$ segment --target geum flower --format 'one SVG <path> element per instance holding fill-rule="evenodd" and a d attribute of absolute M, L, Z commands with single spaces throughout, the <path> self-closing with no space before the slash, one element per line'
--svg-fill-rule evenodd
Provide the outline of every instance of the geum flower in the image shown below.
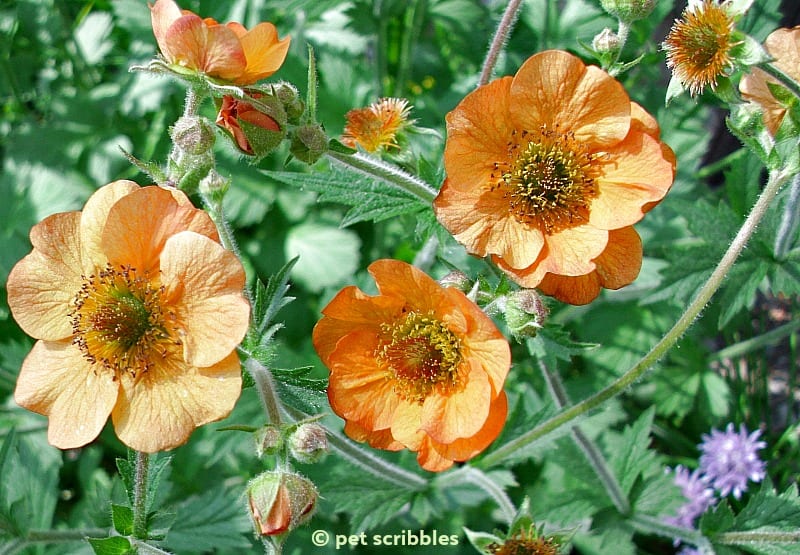
<path fill-rule="evenodd" d="M 230 22 L 223 25 L 211 18 L 202 18 L 186 9 L 182 11 L 173 0 L 158 0 L 151 8 L 152 28 L 160 50 L 167 63 L 194 71 L 242 86 L 252 84 L 275 73 L 284 62 L 290 43 L 290 38 L 279 39 L 276 28 L 272 23 L 262 22 L 249 31 L 240 23 Z"/>
<path fill-rule="evenodd" d="M 48 441 L 61 449 L 82 447 L 97 437 L 110 415 L 119 440 L 134 450 L 150 452 L 173 448 L 185 442 L 196 427 L 228 416 L 241 391 L 240 365 L 235 349 L 248 328 L 249 306 L 242 293 L 246 277 L 238 259 L 219 244 L 216 228 L 206 213 L 193 207 L 183 192 L 155 187 L 141 188 L 131 181 L 116 181 L 99 189 L 88 200 L 82 212 L 55 213 L 32 228 L 30 236 L 34 249 L 11 270 L 7 284 L 8 302 L 14 317 L 25 332 L 38 340 L 23 363 L 13 397 L 19 405 L 49 417 Z"/>
<path fill-rule="evenodd" d="M 507 402 L 503 384 L 510 366 L 510 347 L 488 316 L 459 290 L 444 287 L 415 267 L 400 261 L 378 260 L 367 268 L 377 283 L 379 294 L 371 297 L 352 285 L 342 290 L 323 310 L 323 317 L 314 328 L 313 345 L 330 372 L 328 395 L 332 410 L 346 421 L 345 431 L 352 439 L 369 442 L 372 447 L 391 450 L 406 448 L 417 453 L 418 464 L 431 472 L 449 468 L 456 461 L 464 461 L 480 453 L 498 436 L 507 416 Z"/>
<path fill-rule="evenodd" d="M 787 107 L 785 103 L 775 97 L 769 86 L 778 86 L 778 81 L 759 68 L 752 68 L 750 73 L 744 76 L 740 82 L 739 87 L 743 98 L 760 106 L 763 111 L 764 124 L 772 135 L 775 135 L 787 111 Z M 794 80 L 800 82 L 800 26 L 791 29 L 783 28 L 776 30 L 769 35 L 764 42 L 764 48 L 774 59 L 772 64 Z"/>
<path fill-rule="evenodd" d="M 398 136 L 414 121 L 409 121 L 410 107 L 407 100 L 399 98 L 383 98 L 378 101 L 364 108 L 354 109 L 347 112 L 346 117 L 346 123 L 341 140 L 343 144 L 352 148 L 359 147 L 370 153 L 392 148 L 399 149 Z"/>
<path fill-rule="evenodd" d="M 674 180 L 675 156 L 659 139 L 659 125 L 638 104 L 631 102 L 620 83 L 597 67 L 585 65 L 579 58 L 563 51 L 546 51 L 530 57 L 513 77 L 500 78 L 471 92 L 446 116 L 447 138 L 444 157 L 447 177 L 433 205 L 438 219 L 470 253 L 483 257 L 488 256 L 520 286 L 534 288 L 571 304 L 586 304 L 595 298 L 602 288 L 617 289 L 632 282 L 639 273 L 642 257 L 641 240 L 632 226 L 663 198 Z"/>

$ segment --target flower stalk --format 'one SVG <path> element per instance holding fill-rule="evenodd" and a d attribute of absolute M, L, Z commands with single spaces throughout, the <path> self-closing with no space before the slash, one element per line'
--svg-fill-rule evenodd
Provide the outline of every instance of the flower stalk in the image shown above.
<path fill-rule="evenodd" d="M 503 49 L 510 33 L 518 17 L 522 0 L 510 0 L 492 39 L 482 67 L 478 82 L 478 86 L 488 84 L 500 53 Z"/>
<path fill-rule="evenodd" d="M 149 454 L 137 450 L 135 457 L 134 483 L 133 514 L 133 527 L 132 534 L 135 539 L 147 540 L 148 535 L 147 526 L 147 498 L 149 474 L 149 465 L 150 461 Z"/>
<path fill-rule="evenodd" d="M 607 387 L 588 398 L 560 412 L 539 425 L 483 457 L 475 466 L 485 469 L 494 466 L 549 434 L 567 425 L 616 396 L 643 377 L 668 350 L 672 347 L 695 320 L 717 290 L 764 216 L 770 204 L 785 183 L 791 176 L 782 171 L 772 171 L 769 175 L 768 182 L 736 236 L 707 281 L 697 293 L 681 317 L 656 345 L 635 365 Z"/>
<path fill-rule="evenodd" d="M 244 361 L 244 366 L 248 373 L 253 379 L 263 406 L 268 417 L 269 423 L 277 426 L 281 426 L 281 404 L 277 396 L 274 378 L 268 368 L 254 358 L 251 357 Z"/>

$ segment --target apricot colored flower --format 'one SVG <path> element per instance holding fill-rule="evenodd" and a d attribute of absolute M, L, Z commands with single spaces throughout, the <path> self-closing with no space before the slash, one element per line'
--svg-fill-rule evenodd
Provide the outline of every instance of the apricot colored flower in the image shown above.
<path fill-rule="evenodd" d="M 216 124 L 227 131 L 231 136 L 239 149 L 246 154 L 252 155 L 256 153 L 246 130 L 249 125 L 250 134 L 257 134 L 259 143 L 263 142 L 264 131 L 268 132 L 268 135 L 273 135 L 274 139 L 270 141 L 279 143 L 283 136 L 281 125 L 273 116 L 261 110 L 246 100 L 233 97 L 224 94 L 216 120 Z M 257 99 L 264 98 L 261 93 L 252 93 L 252 98 Z"/>
<path fill-rule="evenodd" d="M 726 2 L 720 3 L 716 0 L 692 1 L 684 11 L 681 19 L 675 21 L 663 45 L 666 52 L 668 67 L 672 69 L 674 76 L 692 96 L 699 94 L 707 87 L 716 88 L 718 78 L 730 72 L 734 65 L 732 50 L 739 43 L 734 38 L 735 15 Z"/>
<path fill-rule="evenodd" d="M 630 99 L 619 82 L 597 67 L 587 66 L 578 58 L 563 51 L 546 51 L 530 57 L 513 77 L 506 76 L 472 91 L 446 118 L 448 136 L 445 147 L 446 179 L 433 205 L 438 219 L 470 253 L 491 259 L 523 288 L 536 288 L 574 305 L 590 302 L 604 288 L 616 289 L 634 281 L 641 267 L 642 245 L 632 225 L 664 197 L 674 179 L 675 156 L 660 140 L 656 120 Z"/>
<path fill-rule="evenodd" d="M 763 111 L 764 122 L 771 135 L 775 135 L 782 121 L 787 109 L 785 104 L 776 99 L 768 85 L 777 85 L 778 81 L 759 68 L 752 68 L 751 73 L 744 76 L 740 83 L 740 88 L 743 98 L 759 105 Z M 775 30 L 766 39 L 764 43 L 765 50 L 774 58 L 772 64 L 796 81 L 800 81 L 800 25 L 791 29 L 783 28 Z"/>
<path fill-rule="evenodd" d="M 234 22 L 220 24 L 211 18 L 202 18 L 187 10 L 181 10 L 173 0 L 157 0 L 151 8 L 151 16 L 153 31 L 161 53 L 168 63 L 199 72 L 211 77 L 231 82 L 238 85 L 250 85 L 275 73 L 284 62 L 290 43 L 290 38 L 279 39 L 276 27 L 271 23 L 263 22 L 248 31 L 242 24 Z"/>
<path fill-rule="evenodd" d="M 415 267 L 396 260 L 378 260 L 367 268 L 377 283 L 379 294 L 370 297 L 354 286 L 343 289 L 325 308 L 313 332 L 313 345 L 330 372 L 328 396 L 333 411 L 345 420 L 345 433 L 357 441 L 366 441 L 373 447 L 391 450 L 406 448 L 417 453 L 418 463 L 428 471 L 440 471 L 448 468 L 456 461 L 465 461 L 480 453 L 498 436 L 507 416 L 507 399 L 502 387 L 510 366 L 510 347 L 490 318 L 460 291 L 444 287 Z"/>
<path fill-rule="evenodd" d="M 183 192 L 155 187 L 141 188 L 131 181 L 116 181 L 99 189 L 88 200 L 82 212 L 56 213 L 33 227 L 30 234 L 33 250 L 12 269 L 7 282 L 8 302 L 15 319 L 25 332 L 38 340 L 23 363 L 13 397 L 20 406 L 49 417 L 48 441 L 61 449 L 82 447 L 97 437 L 110 415 L 119 440 L 134 450 L 150 452 L 173 448 L 185 442 L 196 427 L 228 416 L 241 391 L 240 365 L 235 349 L 248 329 L 249 307 L 242 294 L 246 276 L 237 258 L 219 244 L 216 228 L 206 213 L 193 207 Z"/>
<path fill-rule="evenodd" d="M 411 109 L 408 104 L 407 100 L 398 98 L 384 98 L 367 107 L 358 109 L 350 110 L 346 115 L 347 122 L 342 137 L 342 143 L 352 148 L 360 147 L 368 152 L 375 152 L 380 149 L 399 148 L 397 140 L 399 134 L 411 123 L 408 118 Z"/>

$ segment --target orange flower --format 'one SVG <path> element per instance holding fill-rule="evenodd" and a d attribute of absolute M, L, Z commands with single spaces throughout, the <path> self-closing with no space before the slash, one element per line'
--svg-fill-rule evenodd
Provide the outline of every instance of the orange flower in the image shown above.
<path fill-rule="evenodd" d="M 365 108 L 350 110 L 346 115 L 347 122 L 341 139 L 343 144 L 352 148 L 359 146 L 368 152 L 375 152 L 383 148 L 399 148 L 396 137 L 411 123 L 407 119 L 411 109 L 408 105 L 407 100 L 398 98 L 385 98 Z"/>
<path fill-rule="evenodd" d="M 96 438 L 110 415 L 120 440 L 133 449 L 150 453 L 184 444 L 195 427 L 228 416 L 241 390 L 240 364 L 235 349 L 248 328 L 249 306 L 242 294 L 246 276 L 236 257 L 220 245 L 215 227 L 206 213 L 193 207 L 183 192 L 155 187 L 141 188 L 131 181 L 116 181 L 94 192 L 82 212 L 56 213 L 31 229 L 32 251 L 13 268 L 7 282 L 8 302 L 14 317 L 25 332 L 39 340 L 23 363 L 14 394 L 17 404 L 49 417 L 48 440 L 61 449 L 81 447 Z"/>
<path fill-rule="evenodd" d="M 507 399 L 502 387 L 510 366 L 510 347 L 488 316 L 461 292 L 453 288 L 445 288 L 413 266 L 394 260 L 378 260 L 368 268 L 377 283 L 379 295 L 369 297 L 356 287 L 345 287 L 323 310 L 323 317 L 313 329 L 313 345 L 330 372 L 328 395 L 333 411 L 346 420 L 345 432 L 352 438 L 382 449 L 399 450 L 405 447 L 417 453 L 418 463 L 428 471 L 440 471 L 448 468 L 456 461 L 465 461 L 483 451 L 499 434 L 507 414 Z"/>
<path fill-rule="evenodd" d="M 258 134 L 259 144 L 265 139 L 270 143 L 279 143 L 283 136 L 281 126 L 275 118 L 259 109 L 246 100 L 241 100 L 225 94 L 222 99 L 221 105 L 216 120 L 216 124 L 230 133 L 239 149 L 243 152 L 250 155 L 256 154 L 247 132 L 243 129 L 241 124 L 249 125 L 254 132 Z M 256 99 L 265 98 L 262 93 L 252 93 L 251 98 Z M 263 131 L 267 131 L 273 137 L 265 137 Z"/>
<path fill-rule="evenodd" d="M 743 77 L 740 83 L 740 90 L 744 98 L 759 105 L 763 111 L 764 122 L 771 135 L 775 135 L 788 108 L 776 98 L 769 89 L 769 85 L 777 85 L 778 81 L 759 68 L 752 68 L 751 73 Z M 791 29 L 783 28 L 775 30 L 765 39 L 764 46 L 767 51 L 774 59 L 773 65 L 795 80 L 800 82 L 800 25 Z"/>
<path fill-rule="evenodd" d="M 672 68 L 674 76 L 693 96 L 701 93 L 707 85 L 714 91 L 717 84 L 717 79 L 730 71 L 734 64 L 732 50 L 738 43 L 734 38 L 735 13 L 726 1 L 720 4 L 715 0 L 705 0 L 691 3 L 684 12 L 681 20 L 676 20 L 664 42 L 668 67 Z"/>
<path fill-rule="evenodd" d="M 541 287 L 543 291 L 571 304 L 585 304 L 597 296 L 602 288 L 620 288 L 637 277 L 642 259 L 641 245 L 632 225 L 663 198 L 673 182 L 675 159 L 671 149 L 660 142 L 657 122 L 640 107 L 631 101 L 620 84 L 601 69 L 585 65 L 576 57 L 563 51 L 546 51 L 528 58 L 514 77 L 501 78 L 471 92 L 446 118 L 448 135 L 444 153 L 447 177 L 433 205 L 438 219 L 472 255 L 488 256 L 514 280 L 525 288 Z"/>
<path fill-rule="evenodd" d="M 152 27 L 160 50 L 167 62 L 242 86 L 252 84 L 273 74 L 279 69 L 286 57 L 290 42 L 289 36 L 279 41 L 276 27 L 270 23 L 260 23 L 249 31 L 239 23 L 230 22 L 223 25 L 210 18 L 203 19 L 188 10 L 181 10 L 173 0 L 158 0 L 151 8 Z"/>

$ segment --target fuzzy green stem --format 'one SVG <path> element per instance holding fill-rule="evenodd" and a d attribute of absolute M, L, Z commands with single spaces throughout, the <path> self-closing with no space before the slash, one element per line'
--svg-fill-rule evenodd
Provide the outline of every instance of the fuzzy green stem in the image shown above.
<path fill-rule="evenodd" d="M 148 536 L 147 525 L 147 499 L 150 457 L 149 454 L 137 451 L 135 457 L 133 508 L 133 514 L 132 537 L 146 541 Z"/>
<path fill-rule="evenodd" d="M 413 195 L 425 204 L 431 204 L 438 192 L 425 182 L 395 166 L 361 153 L 346 154 L 328 150 L 325 155 L 332 161 L 356 170 L 370 177 L 379 179 L 403 191 Z"/>
<path fill-rule="evenodd" d="M 676 540 L 694 545 L 701 549 L 703 553 L 714 553 L 711 550 L 711 543 L 697 530 L 670 525 L 665 523 L 658 518 L 647 515 L 633 514 L 626 521 L 638 531 L 648 535 L 655 535 Z"/>
<path fill-rule="evenodd" d="M 504 520 L 510 524 L 518 511 L 504 490 L 493 481 L 483 472 L 471 466 L 464 466 L 451 472 L 441 475 L 436 481 L 437 486 L 443 491 L 447 491 L 448 488 L 458 484 L 468 484 L 476 486 L 481 489 L 495 501 L 503 515 Z"/>
<path fill-rule="evenodd" d="M 619 73 L 619 69 L 615 67 L 619 60 L 629 35 L 630 29 L 630 24 L 620 20 L 618 22 L 618 29 L 616 34 L 619 41 L 619 45 L 613 59 L 609 65 L 608 71 L 610 75 L 615 76 Z"/>
<path fill-rule="evenodd" d="M 614 475 L 599 449 L 589 437 L 585 435 L 576 424 L 571 431 L 573 439 L 582 451 L 602 484 L 618 512 L 623 515 L 628 515 L 631 509 L 629 501 L 619 482 Z M 565 389 L 558 375 L 550 372 L 546 365 L 540 362 L 539 365 L 541 373 L 558 408 L 563 409 L 571 404 Z"/>
<path fill-rule="evenodd" d="M 484 61 L 478 82 L 478 86 L 487 84 L 490 80 L 499 55 L 502 50 L 519 14 L 519 9 L 523 0 L 510 0 L 492 39 Z"/>
<path fill-rule="evenodd" d="M 791 184 L 789 193 L 777 231 L 774 246 L 775 257 L 780 261 L 784 260 L 796 239 L 797 235 L 798 226 L 800 226 L 800 174 L 794 176 Z"/>
<path fill-rule="evenodd" d="M 244 366 L 248 373 L 253 379 L 260 398 L 270 423 L 276 426 L 281 426 L 281 404 L 277 396 L 274 378 L 268 368 L 252 357 L 245 360 Z"/>
<path fill-rule="evenodd" d="M 784 172 L 772 171 L 765 187 L 739 231 L 711 275 L 695 296 L 683 314 L 674 325 L 654 347 L 635 365 L 607 387 L 590 397 L 560 412 L 531 430 L 510 441 L 482 458 L 476 465 L 481 468 L 489 468 L 500 463 L 520 450 L 526 448 L 546 435 L 573 423 L 573 421 L 618 395 L 646 374 L 655 364 L 679 339 L 691 325 L 718 289 L 769 207 L 773 199 L 790 176 Z"/>
<path fill-rule="evenodd" d="M 780 82 L 780 84 L 784 86 L 796 97 L 800 100 L 800 83 L 799 83 L 772 63 L 770 62 L 758 64 L 758 67 Z"/>
<path fill-rule="evenodd" d="M 726 545 L 748 545 L 771 544 L 788 544 L 797 545 L 800 540 L 800 531 L 743 531 L 741 532 L 725 532 L 714 536 L 715 543 Z"/>

